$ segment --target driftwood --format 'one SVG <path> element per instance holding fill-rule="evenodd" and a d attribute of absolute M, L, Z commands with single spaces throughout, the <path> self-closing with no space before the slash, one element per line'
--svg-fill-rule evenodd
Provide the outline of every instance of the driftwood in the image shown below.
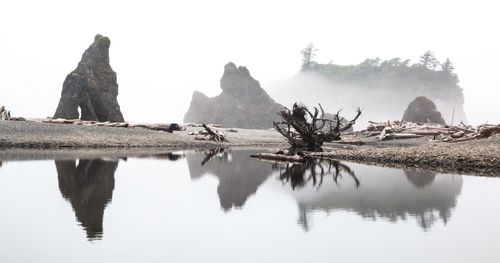
<path fill-rule="evenodd" d="M 215 131 L 215 132 L 211 129 L 205 124 L 202 124 L 203 129 L 204 128 L 206 133 L 199 133 L 204 135 L 204 137 L 195 137 L 195 140 L 210 140 L 218 142 L 228 142 L 224 134 L 218 131 Z"/>
<path fill-rule="evenodd" d="M 59 119 L 48 119 L 41 121 L 45 123 L 60 124 L 67 124 L 87 126 L 99 126 L 108 127 L 131 128 L 143 128 L 156 131 L 162 131 L 171 133 L 174 131 L 180 131 L 186 129 L 180 125 L 175 123 L 169 124 L 151 124 L 139 123 L 117 122 L 113 122 L 83 121 L 79 119 L 63 119 L 57 118 Z"/>
<path fill-rule="evenodd" d="M 11 112 L 4 107 L 6 106 L 0 106 L 0 120 L 10 120 L 11 118 L 10 113 Z"/>
<path fill-rule="evenodd" d="M 292 149 L 297 150 L 320 151 L 324 142 L 336 141 L 341 139 L 340 134 L 352 127 L 352 126 L 361 114 L 361 111 L 358 107 L 356 115 L 351 121 L 343 121 L 343 119 L 340 115 L 340 110 L 334 115 L 335 119 L 330 119 L 324 118 L 325 114 L 321 104 L 319 104 L 319 109 L 314 106 L 314 113 L 310 111 L 307 107 L 294 103 L 292 110 L 286 108 L 277 114 L 283 119 L 279 122 L 274 122 L 274 126 L 277 131 L 287 139 Z"/>
<path fill-rule="evenodd" d="M 301 163 L 305 161 L 305 160 L 304 156 L 300 156 L 296 154 L 294 155 L 277 154 L 273 153 L 257 153 L 259 154 L 251 155 L 251 157 L 263 160 L 270 161 L 286 162 L 293 163 Z"/>
<path fill-rule="evenodd" d="M 483 124 L 475 127 L 461 123 L 455 126 L 445 126 L 437 124 L 408 122 L 404 121 L 390 121 L 381 123 L 373 122 L 368 122 L 370 123 L 366 130 L 360 132 L 368 137 L 377 135 L 379 140 L 404 139 L 413 138 L 417 138 L 425 136 L 433 136 L 433 141 L 450 142 L 457 142 L 470 140 L 487 138 L 497 133 L 500 133 L 500 125 Z"/>

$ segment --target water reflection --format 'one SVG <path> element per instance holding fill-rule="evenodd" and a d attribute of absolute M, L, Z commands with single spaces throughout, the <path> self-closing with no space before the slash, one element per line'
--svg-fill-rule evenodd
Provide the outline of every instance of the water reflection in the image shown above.
<path fill-rule="evenodd" d="M 58 175 L 59 188 L 63 197 L 67 199 L 71 204 L 78 220 L 85 230 L 89 240 L 100 239 L 103 233 L 103 220 L 104 210 L 107 204 L 111 201 L 115 184 L 114 175 L 119 161 L 107 161 L 99 159 L 93 160 L 80 160 L 78 163 L 74 160 L 56 160 L 55 163 Z"/>
<path fill-rule="evenodd" d="M 299 210 L 298 222 L 306 231 L 310 229 L 310 217 L 313 212 L 324 211 L 328 213 L 335 210 L 352 211 L 365 218 L 375 220 L 381 218 L 394 222 L 398 220 L 406 220 L 410 217 L 415 218 L 421 228 L 427 231 L 439 218 L 445 225 L 451 216 L 451 211 L 456 205 L 456 200 L 462 189 L 462 177 L 449 175 L 437 175 L 428 171 L 410 170 L 404 170 L 404 177 L 401 170 L 373 167 L 359 166 L 362 168 L 356 174 L 344 164 L 333 162 L 333 166 L 342 168 L 328 169 L 316 169 L 318 183 L 311 179 L 305 182 L 312 181 L 311 188 L 304 184 L 305 178 L 315 178 L 310 175 L 312 169 L 306 169 L 308 163 L 301 168 L 296 168 L 297 165 L 286 166 L 284 171 L 280 171 L 279 179 L 286 184 L 290 183 L 292 191 L 288 193 L 296 199 Z M 343 171 L 356 182 L 353 184 L 345 180 L 338 180 L 339 171 Z M 329 172 L 334 179 L 328 184 L 323 182 L 323 178 L 328 176 Z M 297 184 L 303 187 L 296 189 Z M 293 176 L 282 176 L 292 174 Z"/>
<path fill-rule="evenodd" d="M 406 177 L 415 187 L 419 188 L 423 188 L 429 185 L 434 181 L 436 174 L 429 171 L 421 170 L 418 171 L 414 170 L 404 170 Z"/>
<path fill-rule="evenodd" d="M 456 205 L 456 199 L 460 194 L 462 186 L 461 176 L 437 175 L 428 171 L 391 169 L 344 163 L 339 161 L 311 159 L 302 164 L 270 163 L 248 157 L 259 150 L 229 150 L 221 148 L 216 149 L 182 153 L 166 153 L 147 157 L 164 160 L 177 161 L 186 158 L 190 176 L 194 180 L 206 175 L 215 176 L 218 180 L 217 192 L 222 210 L 228 212 L 235 208 L 242 208 L 250 196 L 254 195 L 263 184 L 291 196 L 298 205 L 298 223 L 307 232 L 311 227 L 311 215 L 316 212 L 351 211 L 366 219 L 375 220 L 382 219 L 394 222 L 401 220 L 405 221 L 409 218 L 415 218 L 421 228 L 426 230 L 439 220 L 446 224 L 451 216 L 451 212 Z M 71 204 L 78 220 L 85 230 L 89 240 L 100 239 L 103 234 L 103 217 L 105 208 L 112 198 L 114 187 L 114 175 L 118 164 L 117 160 L 96 159 L 75 161 L 55 161 L 58 175 L 59 187 L 62 194 Z"/>
<path fill-rule="evenodd" d="M 279 171 L 279 179 L 285 184 L 289 183 L 291 185 L 292 189 L 304 187 L 308 182 L 312 182 L 313 187 L 317 185 L 317 190 L 321 187 L 324 178 L 331 175 L 334 182 L 338 185 L 339 181 L 343 176 L 343 174 L 348 174 L 353 180 L 357 189 L 360 185 L 360 182 L 352 170 L 347 165 L 335 160 L 330 160 L 307 158 L 304 163 L 285 163 L 287 164 L 279 163 L 273 164 L 273 168 Z"/>
<path fill-rule="evenodd" d="M 228 211 L 234 208 L 239 208 L 243 207 L 247 199 L 256 192 L 259 187 L 273 172 L 272 166 L 249 157 L 250 155 L 259 152 L 255 150 L 240 150 L 234 151 L 218 148 L 210 150 L 205 150 L 200 152 L 190 153 L 186 154 L 190 175 L 192 179 L 197 179 L 206 174 L 210 174 L 218 178 L 219 182 L 217 189 L 221 207 L 224 211 Z"/>
<path fill-rule="evenodd" d="M 460 194 L 462 186 L 462 180 L 461 176 L 443 175 L 437 175 L 429 171 L 393 169 L 358 165 L 353 169 L 344 163 L 333 160 L 319 160 L 311 159 L 302 164 L 271 164 L 267 162 L 260 161 L 247 157 L 259 151 L 245 150 L 232 151 L 219 148 L 200 152 L 186 154 L 191 178 L 196 179 L 206 174 L 211 174 L 219 179 L 217 191 L 222 209 L 227 212 L 234 207 L 239 208 L 243 207 L 246 201 L 275 172 L 281 186 L 277 186 L 280 192 L 284 192 L 292 196 L 296 200 L 299 210 L 298 222 L 306 231 L 310 229 L 310 217 L 313 212 L 324 211 L 328 213 L 338 210 L 355 212 L 364 218 L 373 220 L 382 219 L 394 222 L 411 218 L 415 218 L 421 228 L 427 231 L 439 218 L 445 225 L 451 216 L 451 211 L 456 205 L 456 199 Z"/>

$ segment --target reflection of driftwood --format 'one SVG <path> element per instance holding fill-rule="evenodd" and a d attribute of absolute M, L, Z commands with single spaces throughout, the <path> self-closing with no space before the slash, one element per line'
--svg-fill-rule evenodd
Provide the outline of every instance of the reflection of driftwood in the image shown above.
<path fill-rule="evenodd" d="M 470 140 L 487 138 L 496 133 L 500 133 L 500 125 L 483 124 L 475 127 L 461 123 L 455 126 L 444 126 L 437 124 L 426 124 L 403 121 L 390 121 L 381 123 L 371 122 L 365 131 L 361 132 L 369 137 L 372 136 L 378 136 L 379 140 L 403 139 L 412 138 L 417 138 L 430 135 L 434 136 L 434 140 L 444 142 L 457 142 Z"/>
<path fill-rule="evenodd" d="M 184 130 L 185 128 L 180 125 L 175 123 L 169 124 L 151 124 L 139 123 L 117 122 L 113 122 L 83 121 L 79 119 L 49 119 L 41 121 L 45 123 L 60 124 L 68 124 L 88 126 L 99 126 L 110 127 L 133 128 L 143 128 L 151 130 L 169 132 Z"/>
<path fill-rule="evenodd" d="M 352 170 L 348 166 L 343 164 L 338 161 L 333 160 L 310 158 L 305 158 L 303 163 L 286 164 L 285 166 L 276 166 L 280 171 L 279 179 L 286 183 L 290 182 L 292 189 L 305 186 L 310 180 L 314 186 L 318 188 L 322 185 L 324 177 L 331 174 L 333 179 L 338 185 L 338 181 L 342 176 L 342 172 L 345 172 L 353 178 L 356 188 L 360 187 L 360 182 Z"/>
<path fill-rule="evenodd" d="M 176 161 L 182 159 L 186 158 L 185 157 L 184 153 L 175 153 L 169 152 L 171 153 L 158 154 L 148 157 L 149 158 L 162 159 L 166 159 L 172 161 Z"/>
<path fill-rule="evenodd" d="M 205 129 L 206 133 L 204 137 L 195 137 L 196 140 L 210 140 L 218 142 L 228 142 L 228 141 L 225 136 L 225 135 L 218 131 L 215 132 L 211 129 L 205 124 L 202 124 L 202 127 Z M 207 137 L 208 135 L 208 139 Z"/>
<path fill-rule="evenodd" d="M 323 108 L 319 104 L 319 109 L 314 106 L 314 113 L 310 111 L 307 107 L 294 103 L 292 110 L 286 108 L 278 113 L 282 118 L 282 122 L 274 122 L 274 126 L 277 131 L 286 138 L 293 149 L 301 149 L 313 151 L 319 151 L 324 142 L 329 142 L 337 140 L 340 140 L 340 134 L 352 127 L 352 126 L 360 115 L 362 110 L 357 109 L 357 114 L 351 121 L 343 122 L 343 118 L 339 116 L 340 111 L 336 113 L 334 119 L 328 119 L 324 117 L 325 115 Z"/>
<path fill-rule="evenodd" d="M 206 157 L 205 158 L 201 163 L 202 167 L 204 165 L 212 159 L 220 154 L 224 153 L 225 149 L 220 147 L 212 149 L 211 149 L 207 152 L 204 151 Z"/>

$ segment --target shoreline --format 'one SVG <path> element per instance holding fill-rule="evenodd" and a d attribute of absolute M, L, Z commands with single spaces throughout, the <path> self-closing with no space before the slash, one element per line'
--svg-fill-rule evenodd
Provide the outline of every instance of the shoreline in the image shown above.
<path fill-rule="evenodd" d="M 129 156 L 150 156 L 174 151 L 207 149 L 218 147 L 231 148 L 247 147 L 271 150 L 287 148 L 289 146 L 277 131 L 261 130 L 214 128 L 224 133 L 230 142 L 219 142 L 195 140 L 195 135 L 188 134 L 204 129 L 200 127 L 189 127 L 184 131 L 175 131 L 171 133 L 147 130 L 142 128 L 92 127 L 62 124 L 51 124 L 28 121 L 0 121 L 0 161 L 53 159 L 58 158 L 72 159 L 79 158 L 125 158 Z M 324 148 L 326 152 L 312 154 L 315 156 L 387 167 L 427 169 L 439 172 L 491 176 L 500 176 L 500 133 L 489 138 L 456 143 L 436 142 L 429 142 L 430 137 L 384 141 L 379 141 L 372 137 L 356 137 L 352 135 L 345 136 L 346 141 L 353 140 L 362 141 L 363 145 L 348 145 L 337 143 L 327 143 Z"/>

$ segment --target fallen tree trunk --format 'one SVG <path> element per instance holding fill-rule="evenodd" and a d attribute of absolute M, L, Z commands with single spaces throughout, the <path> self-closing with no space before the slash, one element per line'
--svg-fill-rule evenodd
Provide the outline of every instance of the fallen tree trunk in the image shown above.
<path fill-rule="evenodd" d="M 126 128 L 142 128 L 156 131 L 160 131 L 172 133 L 173 131 L 177 131 L 184 130 L 184 127 L 175 123 L 169 124 L 153 124 L 139 123 L 117 122 L 113 122 L 83 121 L 79 119 L 63 119 L 57 118 L 59 119 L 51 119 L 43 120 L 42 123 L 61 124 L 67 124 L 87 126 L 109 127 Z"/>
<path fill-rule="evenodd" d="M 301 163 L 305 161 L 305 159 L 303 156 L 295 155 L 276 154 L 270 153 L 257 153 L 259 154 L 251 155 L 251 157 L 264 160 L 268 160 L 272 161 L 297 163 Z"/>
<path fill-rule="evenodd" d="M 404 139 L 419 138 L 424 136 L 422 135 L 413 134 L 407 133 L 389 133 L 391 134 L 387 134 L 380 140 L 387 140 L 400 139 Z"/>

